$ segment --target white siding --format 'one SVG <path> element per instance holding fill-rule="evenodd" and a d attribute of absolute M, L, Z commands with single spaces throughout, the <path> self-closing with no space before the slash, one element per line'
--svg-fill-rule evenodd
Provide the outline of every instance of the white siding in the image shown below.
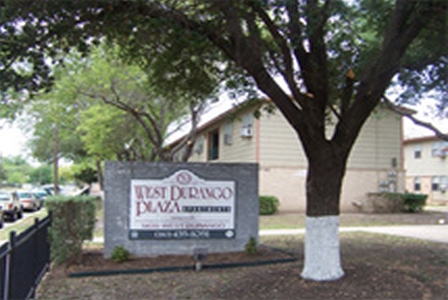
<path fill-rule="evenodd" d="M 448 195 L 447 186 L 437 191 L 432 190 L 432 181 L 434 176 L 438 177 L 443 176 L 448 177 L 448 157 L 436 157 L 432 156 L 432 145 L 436 140 L 436 138 L 424 138 L 422 139 L 418 139 L 406 141 L 404 147 L 405 166 L 406 174 L 406 189 L 411 192 L 426 194 L 428 195 L 427 202 L 433 204 L 448 204 Z M 417 159 L 414 155 L 416 147 L 421 150 L 421 157 Z M 420 190 L 415 190 L 415 178 L 418 177 L 420 182 Z"/>

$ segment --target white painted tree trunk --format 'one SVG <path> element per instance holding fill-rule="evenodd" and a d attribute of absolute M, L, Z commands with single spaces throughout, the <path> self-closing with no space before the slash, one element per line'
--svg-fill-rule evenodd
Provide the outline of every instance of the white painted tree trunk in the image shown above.
<path fill-rule="evenodd" d="M 339 226 L 339 216 L 308 217 L 307 215 L 306 220 L 305 253 L 304 267 L 301 276 L 301 278 L 318 281 L 328 281 L 340 279 L 344 274 L 340 261 Z"/>

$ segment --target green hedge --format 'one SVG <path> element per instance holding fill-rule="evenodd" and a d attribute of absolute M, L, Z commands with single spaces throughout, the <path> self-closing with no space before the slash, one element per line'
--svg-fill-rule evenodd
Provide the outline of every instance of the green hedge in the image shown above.
<path fill-rule="evenodd" d="M 85 240 L 91 240 L 93 237 L 93 232 L 96 220 L 95 215 L 95 205 L 96 197 L 88 196 L 54 196 L 46 199 L 46 206 L 52 217 L 52 223 L 49 229 L 49 234 L 51 254 L 52 261 L 56 264 L 67 263 L 80 263 L 82 255 L 82 245 Z"/>
<path fill-rule="evenodd" d="M 271 215 L 277 212 L 278 211 L 279 203 L 279 199 L 274 196 L 260 196 L 259 199 L 259 214 L 262 215 Z"/>
<path fill-rule="evenodd" d="M 404 194 L 403 195 L 403 202 L 405 211 L 412 212 L 418 212 L 422 211 L 424 206 L 426 205 L 427 195 L 418 194 L 406 193 Z"/>
<path fill-rule="evenodd" d="M 422 194 L 404 193 L 384 193 L 390 201 L 400 201 L 402 206 L 403 211 L 408 212 L 418 212 L 422 211 L 424 206 L 426 205 L 427 195 Z"/>

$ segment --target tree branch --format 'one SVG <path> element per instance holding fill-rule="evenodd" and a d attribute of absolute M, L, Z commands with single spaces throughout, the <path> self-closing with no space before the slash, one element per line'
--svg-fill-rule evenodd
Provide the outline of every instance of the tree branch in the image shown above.
<path fill-rule="evenodd" d="M 422 121 L 418 119 L 413 116 L 414 112 L 402 107 L 396 105 L 389 99 L 385 96 L 382 97 L 382 98 L 387 107 L 398 114 L 405 117 L 409 119 L 415 124 L 430 130 L 439 138 L 443 140 L 448 141 L 448 134 L 446 134 L 442 132 L 437 128 L 433 125 L 431 123 Z"/>
<path fill-rule="evenodd" d="M 263 22 L 266 26 L 280 50 L 283 57 L 283 61 L 285 66 L 284 69 L 277 65 L 277 68 L 280 72 L 287 83 L 295 99 L 301 107 L 304 103 L 300 100 L 303 98 L 297 87 L 294 77 L 294 72 L 293 61 L 291 56 L 291 52 L 286 40 L 280 33 L 277 27 L 271 19 L 263 9 L 256 5 L 252 5 L 254 9 L 260 17 Z"/>

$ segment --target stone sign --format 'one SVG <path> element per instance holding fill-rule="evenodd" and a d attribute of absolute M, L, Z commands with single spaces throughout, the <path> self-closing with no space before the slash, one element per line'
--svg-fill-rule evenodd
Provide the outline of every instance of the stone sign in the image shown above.
<path fill-rule="evenodd" d="M 207 249 L 208 253 L 242 251 L 245 245 L 251 237 L 258 239 L 258 166 L 254 164 L 161 163 L 121 162 L 107 162 L 105 168 L 105 242 L 104 253 L 106 257 L 110 257 L 115 247 L 123 246 L 132 254 L 138 256 L 152 256 L 166 254 L 192 254 L 198 248 Z"/>

